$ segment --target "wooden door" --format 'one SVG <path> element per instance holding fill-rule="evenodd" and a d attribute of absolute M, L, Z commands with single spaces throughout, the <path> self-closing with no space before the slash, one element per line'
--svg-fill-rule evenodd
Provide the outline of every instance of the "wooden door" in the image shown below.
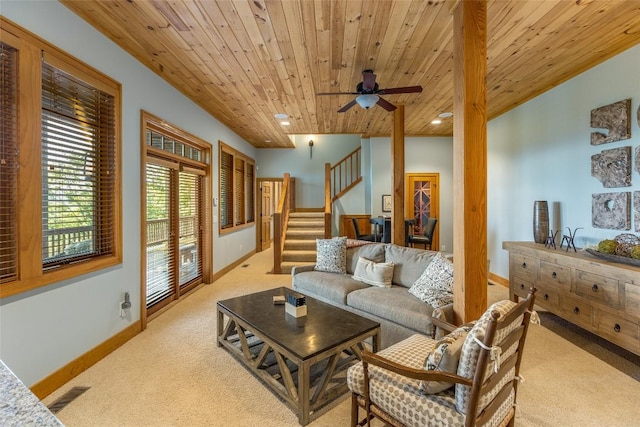
<path fill-rule="evenodd" d="M 269 248 L 272 240 L 271 235 L 272 207 L 272 182 L 263 182 L 261 189 L 261 214 L 260 212 L 261 228 L 260 232 L 261 238 L 261 251 L 265 250 Z"/>
<path fill-rule="evenodd" d="M 282 186 L 283 178 L 258 178 L 256 181 L 260 193 L 256 198 L 257 211 L 260 216 L 259 221 L 256 221 L 256 251 L 259 252 L 270 248 L 273 237 L 273 214 L 276 209 Z"/>
<path fill-rule="evenodd" d="M 405 211 L 406 217 L 415 219 L 412 231 L 414 235 L 423 233 L 423 225 L 430 216 L 438 219 L 431 246 L 432 250 L 439 250 L 439 227 L 441 222 L 439 216 L 439 173 L 412 173 L 406 174 Z"/>

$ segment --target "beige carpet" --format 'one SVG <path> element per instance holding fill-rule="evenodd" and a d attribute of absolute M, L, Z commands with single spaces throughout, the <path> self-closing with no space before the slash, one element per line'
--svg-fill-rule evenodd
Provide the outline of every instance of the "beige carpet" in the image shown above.
<path fill-rule="evenodd" d="M 298 426 L 297 418 L 291 410 L 269 391 L 224 350 L 216 346 L 216 301 L 260 290 L 281 286 L 290 286 L 290 275 L 270 275 L 272 251 L 266 251 L 255 256 L 213 284 L 205 286 L 151 322 L 146 330 L 45 399 L 44 404 L 50 404 L 74 386 L 91 387 L 56 415 L 68 427 L 79 426 Z M 520 386 L 516 425 L 534 427 L 557 426 L 640 426 L 640 412 L 637 401 L 640 391 L 638 358 L 625 352 L 610 352 L 590 336 L 543 313 L 543 323 L 549 327 L 531 325 L 521 374 L 527 380 Z M 310 426 L 349 426 L 350 402 L 346 396 L 330 409 L 316 418 Z M 489 301 L 508 297 L 506 289 L 500 286 L 489 286 Z"/>

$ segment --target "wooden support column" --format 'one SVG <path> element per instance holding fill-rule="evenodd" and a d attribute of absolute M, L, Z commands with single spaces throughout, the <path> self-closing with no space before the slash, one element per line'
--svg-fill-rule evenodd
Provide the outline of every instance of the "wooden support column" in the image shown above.
<path fill-rule="evenodd" d="M 392 225 L 391 236 L 391 242 L 400 246 L 404 246 L 405 233 L 404 228 L 404 187 L 405 157 L 404 106 L 399 104 L 394 112 L 393 121 L 393 131 L 391 148 L 393 187 L 391 221 Z"/>
<path fill-rule="evenodd" d="M 487 7 L 486 0 L 459 1 L 454 13 L 454 119 L 453 180 L 454 184 L 453 211 L 454 263 L 455 267 L 454 284 L 454 316 L 457 324 L 476 319 L 487 309 L 487 182 L 486 77 L 486 38 Z"/>

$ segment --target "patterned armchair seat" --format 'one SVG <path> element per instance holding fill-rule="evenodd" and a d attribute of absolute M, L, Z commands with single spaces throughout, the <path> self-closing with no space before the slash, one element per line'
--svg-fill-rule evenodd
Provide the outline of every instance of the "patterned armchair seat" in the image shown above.
<path fill-rule="evenodd" d="M 416 334 L 375 354 L 365 351 L 362 356 L 362 361 L 348 369 L 347 381 L 352 394 L 352 426 L 363 425 L 368 417 L 376 417 L 393 426 L 435 427 L 440 426 L 499 426 L 513 424 L 519 370 L 526 334 L 532 311 L 535 290 L 531 290 L 528 298 L 518 303 L 506 300 L 493 304 L 476 322 L 457 328 L 438 340 L 420 334 Z M 366 413 L 365 421 L 359 419 L 359 409 L 364 409 Z"/>

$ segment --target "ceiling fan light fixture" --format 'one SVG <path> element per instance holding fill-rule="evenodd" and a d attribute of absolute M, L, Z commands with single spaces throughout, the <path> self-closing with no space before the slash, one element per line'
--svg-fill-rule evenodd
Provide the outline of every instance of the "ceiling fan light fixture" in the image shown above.
<path fill-rule="evenodd" d="M 369 109 L 377 104 L 378 100 L 379 100 L 379 96 L 375 94 L 364 94 L 356 97 L 356 102 L 364 109 Z"/>

